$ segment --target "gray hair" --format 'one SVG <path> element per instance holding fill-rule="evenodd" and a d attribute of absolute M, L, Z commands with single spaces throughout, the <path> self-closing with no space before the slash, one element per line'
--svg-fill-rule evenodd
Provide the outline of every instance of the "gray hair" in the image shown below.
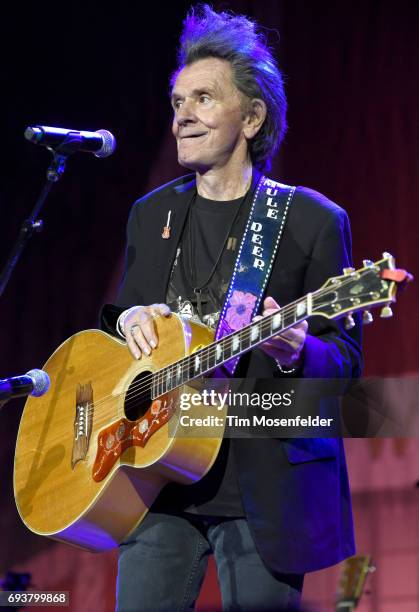
<path fill-rule="evenodd" d="M 271 160 L 283 139 L 286 129 L 286 113 L 287 105 L 282 74 L 266 42 L 265 36 L 259 31 L 256 24 L 243 15 L 236 15 L 224 12 L 216 13 L 208 4 L 200 4 L 193 8 L 184 21 L 179 47 L 177 68 L 171 80 L 172 86 L 179 71 L 185 66 L 209 57 L 215 57 L 226 60 L 231 64 L 234 84 L 247 100 L 258 98 L 265 102 L 267 109 L 265 121 L 256 135 L 249 143 L 249 152 L 253 164 L 261 171 L 270 170 Z"/>

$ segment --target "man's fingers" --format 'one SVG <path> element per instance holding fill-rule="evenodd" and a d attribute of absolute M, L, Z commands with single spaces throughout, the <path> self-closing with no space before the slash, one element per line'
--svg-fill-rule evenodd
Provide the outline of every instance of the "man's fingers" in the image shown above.
<path fill-rule="evenodd" d="M 276 308 L 267 308 L 269 309 L 264 309 L 262 315 L 264 316 L 268 316 L 276 312 L 278 312 L 278 309 Z"/>
<path fill-rule="evenodd" d="M 290 341 L 299 341 L 301 336 L 305 336 L 307 331 L 308 325 L 306 324 L 304 325 L 302 324 L 298 324 L 282 332 L 274 337 L 279 337 L 284 338 Z"/>
<path fill-rule="evenodd" d="M 270 296 L 269 296 L 267 297 L 266 297 L 263 304 L 265 310 L 270 309 L 276 310 L 280 308 L 279 304 Z"/>
<path fill-rule="evenodd" d="M 264 342 L 264 346 L 271 348 L 274 350 L 276 349 L 282 351 L 286 353 L 294 352 L 298 347 L 300 343 L 293 342 L 281 336 L 276 336 Z"/>
<path fill-rule="evenodd" d="M 136 359 L 140 358 L 142 353 L 150 355 L 152 349 L 157 347 L 158 339 L 155 329 L 153 319 L 159 316 L 169 316 L 171 312 L 169 305 L 163 304 L 153 304 L 149 306 L 138 306 L 126 319 L 124 323 L 124 331 L 126 340 L 130 351 Z"/>
<path fill-rule="evenodd" d="M 306 330 L 308 326 L 307 321 L 303 321 L 298 323 L 293 326 L 295 328 L 300 328 Z M 270 309 L 265 309 L 262 314 L 263 317 L 273 314 L 278 311 L 278 309 L 274 309 L 268 308 Z"/>
<path fill-rule="evenodd" d="M 160 314 L 164 316 L 169 316 L 171 313 L 170 307 L 166 304 L 162 303 L 163 304 L 157 304 L 156 306 L 158 307 L 159 313 Z"/>
<path fill-rule="evenodd" d="M 301 333 L 306 334 L 308 327 L 307 321 L 303 321 L 273 337 L 274 339 L 280 338 L 289 343 L 294 341 L 300 338 Z M 273 310 L 266 314 L 260 315 L 256 315 L 253 319 L 254 322 L 262 320 L 267 314 L 271 314 L 277 310 Z"/>
<path fill-rule="evenodd" d="M 304 331 L 304 333 L 306 333 L 308 329 L 308 322 L 305 320 L 299 323 L 294 326 L 294 329 L 298 329 L 302 331 Z"/>
<path fill-rule="evenodd" d="M 151 352 L 151 348 L 145 336 L 144 330 L 143 326 L 135 325 L 130 330 L 131 335 L 140 349 L 142 353 L 146 354 L 148 356 Z"/>
<path fill-rule="evenodd" d="M 158 341 L 154 326 L 153 317 L 150 312 L 143 310 L 139 315 L 139 321 L 143 340 L 144 344 L 144 348 L 148 349 L 148 352 L 141 347 L 146 354 L 150 354 L 150 348 L 156 348 Z"/>
<path fill-rule="evenodd" d="M 302 348 L 304 346 L 308 325 L 305 320 L 274 336 L 268 340 L 262 343 L 261 348 L 268 354 L 282 364 L 287 366 L 297 362 L 300 357 Z M 272 315 L 281 310 L 279 305 L 272 297 L 268 296 L 263 303 L 263 310 L 262 315 L 255 316 L 253 321 L 259 321 L 265 317 Z"/>
<path fill-rule="evenodd" d="M 143 319 L 145 324 L 142 328 L 143 333 L 151 348 L 156 348 L 158 343 L 158 338 L 155 332 L 155 327 L 152 319 L 158 316 L 169 316 L 171 313 L 170 307 L 163 303 L 152 305 L 144 310 L 146 313 L 149 312 L 151 316 Z"/>
<path fill-rule="evenodd" d="M 280 307 L 275 300 L 271 297 L 267 297 L 264 301 L 264 308 L 262 316 L 267 316 L 272 314 L 277 311 Z M 302 329 L 305 333 L 308 328 L 308 324 L 305 320 L 292 327 L 295 329 Z"/>
<path fill-rule="evenodd" d="M 134 337 L 134 334 L 137 329 L 140 329 L 139 325 L 133 325 L 130 327 L 125 327 L 125 334 L 127 345 L 131 353 L 135 359 L 141 359 L 141 351 Z"/>
<path fill-rule="evenodd" d="M 275 360 L 282 365 L 286 367 L 294 367 L 295 364 L 298 358 L 295 353 L 296 352 L 291 351 L 291 352 L 279 350 L 277 348 L 273 348 L 269 346 L 265 347 L 264 344 L 264 352 Z"/>

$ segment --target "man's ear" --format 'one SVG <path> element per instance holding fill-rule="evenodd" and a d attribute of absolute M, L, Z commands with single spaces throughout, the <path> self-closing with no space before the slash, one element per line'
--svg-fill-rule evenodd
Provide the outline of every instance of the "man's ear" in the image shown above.
<path fill-rule="evenodd" d="M 245 117 L 244 129 L 243 131 L 245 136 L 247 140 L 251 140 L 258 132 L 263 124 L 266 117 L 267 112 L 267 108 L 265 102 L 261 99 L 253 98 L 248 104 L 247 111 Z"/>

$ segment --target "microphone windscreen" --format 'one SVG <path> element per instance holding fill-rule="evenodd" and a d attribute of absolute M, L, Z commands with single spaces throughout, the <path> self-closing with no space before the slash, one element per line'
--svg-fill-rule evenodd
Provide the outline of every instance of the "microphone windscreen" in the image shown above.
<path fill-rule="evenodd" d="M 103 136 L 103 146 L 99 150 L 95 152 L 95 157 L 107 157 L 111 155 L 114 151 L 116 147 L 116 142 L 115 138 L 112 133 L 103 129 L 95 131 Z"/>
<path fill-rule="evenodd" d="M 38 369 L 32 369 L 25 374 L 30 377 L 33 382 L 34 388 L 30 395 L 37 397 L 41 396 L 47 392 L 50 386 L 50 379 L 48 375 L 45 371 Z"/>

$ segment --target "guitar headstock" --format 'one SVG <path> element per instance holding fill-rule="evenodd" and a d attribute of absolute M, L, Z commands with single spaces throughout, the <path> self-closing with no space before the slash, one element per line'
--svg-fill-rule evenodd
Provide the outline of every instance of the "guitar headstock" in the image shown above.
<path fill-rule="evenodd" d="M 369 574 L 375 571 L 370 555 L 355 555 L 345 560 L 343 565 L 338 587 L 336 599 L 336 611 L 345 610 L 349 611 L 357 607 L 363 592 L 366 580 Z"/>
<path fill-rule="evenodd" d="M 385 252 L 380 260 L 373 262 L 369 260 L 363 260 L 363 267 L 356 270 L 352 268 L 345 268 L 342 275 L 330 278 L 320 289 L 312 293 L 312 314 L 318 314 L 330 319 L 336 319 L 346 315 L 346 328 L 350 329 L 354 324 L 352 316 L 353 312 L 364 311 L 362 321 L 366 324 L 372 322 L 372 317 L 368 309 L 382 305 L 381 318 L 392 317 L 391 303 L 395 302 L 398 286 L 403 285 L 412 280 L 413 276 L 404 270 L 396 269 L 394 257 Z"/>

